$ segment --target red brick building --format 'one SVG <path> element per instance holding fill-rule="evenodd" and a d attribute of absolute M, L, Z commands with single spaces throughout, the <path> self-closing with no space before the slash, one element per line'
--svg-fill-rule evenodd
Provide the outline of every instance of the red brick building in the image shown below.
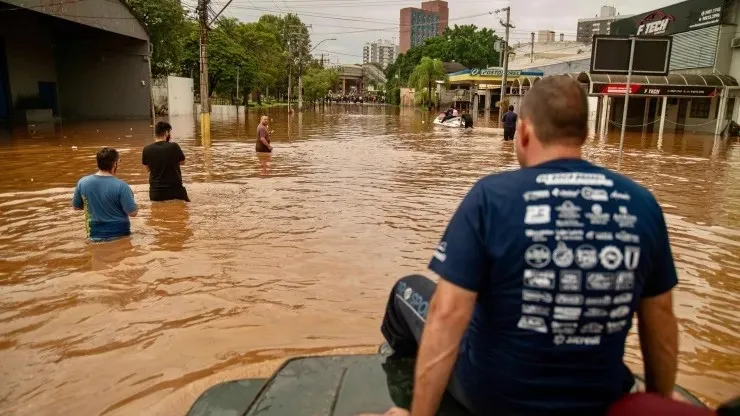
<path fill-rule="evenodd" d="M 404 53 L 413 46 L 423 45 L 425 39 L 432 37 L 441 35 L 448 28 L 449 13 L 448 2 L 439 0 L 422 2 L 421 8 L 405 8 L 400 10 L 400 52 Z"/>

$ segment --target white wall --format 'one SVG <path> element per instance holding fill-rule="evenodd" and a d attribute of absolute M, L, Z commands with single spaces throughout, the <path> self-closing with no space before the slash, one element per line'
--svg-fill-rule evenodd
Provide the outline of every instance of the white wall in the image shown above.
<path fill-rule="evenodd" d="M 152 80 L 152 97 L 156 114 L 159 115 L 168 114 L 169 110 L 169 103 L 167 85 L 167 78 L 160 77 Z"/>
<path fill-rule="evenodd" d="M 188 115 L 193 114 L 194 108 L 194 83 L 192 78 L 186 78 L 170 76 L 167 79 L 167 91 L 169 112 L 169 116 Z"/>

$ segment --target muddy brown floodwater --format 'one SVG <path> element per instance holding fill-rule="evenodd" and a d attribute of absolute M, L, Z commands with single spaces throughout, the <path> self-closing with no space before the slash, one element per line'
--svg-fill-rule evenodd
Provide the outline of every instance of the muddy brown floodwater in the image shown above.
<path fill-rule="evenodd" d="M 214 111 L 212 147 L 202 146 L 193 117 L 173 117 L 174 137 L 188 156 L 183 175 L 193 203 L 149 203 L 146 170 L 140 165 L 141 149 L 152 140 L 149 122 L 108 122 L 0 131 L 0 414 L 130 415 L 135 414 L 182 415 L 207 386 L 224 380 L 269 375 L 286 356 L 371 351 L 382 341 L 379 326 L 388 291 L 398 276 L 425 271 L 430 254 L 461 197 L 482 174 L 517 168 L 513 145 L 492 129 L 480 128 L 470 133 L 431 127 L 428 115 L 416 111 L 377 107 L 340 106 L 326 111 L 289 116 L 282 110 L 272 110 L 275 152 L 265 159 L 254 155 L 254 134 L 260 113 L 251 111 L 245 120 L 226 110 Z M 681 280 L 676 299 L 681 335 L 679 383 L 714 404 L 740 392 L 740 142 L 693 135 L 642 138 L 640 133 L 627 137 L 622 171 L 651 189 L 665 209 Z M 81 176 L 95 171 L 94 153 L 105 144 L 123 152 L 119 176 L 131 184 L 140 207 L 130 240 L 93 245 L 86 242 L 82 215 L 69 207 L 74 184 Z M 617 166 L 617 133 L 606 139 L 589 139 L 584 154 L 591 161 L 613 168 Z M 630 335 L 627 361 L 636 368 L 640 361 L 636 335 Z"/>

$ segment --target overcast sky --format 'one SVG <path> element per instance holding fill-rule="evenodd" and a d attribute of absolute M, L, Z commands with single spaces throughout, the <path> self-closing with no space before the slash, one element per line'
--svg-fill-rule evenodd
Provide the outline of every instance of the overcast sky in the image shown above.
<path fill-rule="evenodd" d="M 399 10 L 405 7 L 420 7 L 421 1 L 409 0 L 234 0 L 224 14 L 247 22 L 256 20 L 263 13 L 281 14 L 289 12 L 298 14 L 304 23 L 312 25 L 311 32 L 314 46 L 323 39 L 337 38 L 321 44 L 313 54 L 330 54 L 332 62 L 353 63 L 362 62 L 362 48 L 365 43 L 379 39 L 398 40 L 399 32 Z M 503 35 L 503 28 L 494 15 L 477 16 L 511 5 L 511 21 L 516 26 L 511 33 L 512 44 L 518 41 L 529 42 L 531 31 L 550 30 L 565 34 L 565 40 L 575 40 L 578 18 L 595 17 L 599 12 L 602 4 L 616 5 L 616 0 L 611 3 L 601 3 L 590 0 L 526 0 L 504 1 L 478 0 L 449 0 L 450 16 L 449 25 L 474 24 L 480 27 L 492 28 Z M 623 15 L 638 14 L 679 2 L 679 0 L 618 0 L 617 12 Z M 212 9 L 219 10 L 228 0 L 212 0 Z"/>

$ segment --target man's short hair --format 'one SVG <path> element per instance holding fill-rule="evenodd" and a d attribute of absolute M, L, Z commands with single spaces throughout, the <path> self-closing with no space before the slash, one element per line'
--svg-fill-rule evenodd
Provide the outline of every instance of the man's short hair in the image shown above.
<path fill-rule="evenodd" d="M 546 77 L 535 84 L 524 97 L 520 106 L 520 117 L 531 125 L 537 138 L 545 145 L 552 144 L 560 141 L 581 145 L 585 142 L 588 134 L 588 105 L 586 93 L 578 82 L 566 75 Z"/>
<path fill-rule="evenodd" d="M 104 147 L 98 151 L 96 156 L 97 164 L 99 170 L 108 172 L 112 171 L 114 165 L 119 159 L 119 154 L 117 150 L 113 148 L 108 147 Z"/>
<path fill-rule="evenodd" d="M 155 129 L 155 133 L 156 137 L 162 137 L 167 134 L 167 133 L 172 131 L 172 127 L 169 123 L 162 121 L 161 121 L 156 124 Z"/>
<path fill-rule="evenodd" d="M 512 105 L 511 104 L 508 108 L 509 111 L 513 112 L 514 110 L 514 106 Z"/>

